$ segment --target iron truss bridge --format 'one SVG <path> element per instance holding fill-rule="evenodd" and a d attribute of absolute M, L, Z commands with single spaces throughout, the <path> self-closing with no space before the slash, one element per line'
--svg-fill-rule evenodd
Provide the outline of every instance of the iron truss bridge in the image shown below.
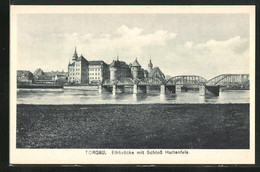
<path fill-rule="evenodd" d="M 166 80 L 163 78 L 149 78 L 139 79 L 135 79 L 124 77 L 120 78 L 117 80 L 108 80 L 110 79 L 105 80 L 102 84 L 104 86 L 111 86 L 115 84 L 115 85 L 122 86 L 131 86 L 135 85 L 144 86 L 148 85 L 152 86 L 169 85 L 178 85 L 189 86 L 193 86 L 206 85 L 204 84 L 208 81 L 204 78 L 199 76 L 193 75 L 179 75 L 181 76 L 176 76 Z"/>
<path fill-rule="evenodd" d="M 250 84 L 249 79 L 249 74 L 223 74 L 215 77 L 207 81 L 206 79 L 200 76 L 192 75 L 183 75 L 175 76 L 167 80 L 163 78 L 154 78 L 134 79 L 126 77 L 122 77 L 117 80 L 112 80 L 108 79 L 103 82 L 102 85 L 105 86 L 111 86 L 115 84 L 115 85 L 122 86 L 129 86 L 138 85 L 143 86 L 147 85 L 154 86 L 166 85 L 167 86 L 176 85 L 180 85 L 190 87 L 198 87 L 203 85 L 210 86 L 218 86 L 218 85 L 222 87 L 233 87 L 248 88 Z"/>
<path fill-rule="evenodd" d="M 242 88 L 249 89 L 250 85 L 250 78 L 249 74 L 221 74 L 223 75 L 219 75 L 207 81 L 206 84 L 208 86 L 216 86 L 218 85 L 222 87 L 233 88 Z"/>

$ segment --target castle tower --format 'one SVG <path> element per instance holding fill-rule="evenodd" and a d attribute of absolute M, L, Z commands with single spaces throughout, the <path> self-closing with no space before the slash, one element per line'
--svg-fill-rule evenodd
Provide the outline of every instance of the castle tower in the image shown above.
<path fill-rule="evenodd" d="M 110 67 L 110 80 L 114 80 L 117 79 L 117 74 L 116 76 L 118 68 L 117 65 L 117 61 L 113 60 L 114 61 L 110 64 L 109 69 Z"/>
<path fill-rule="evenodd" d="M 150 73 L 153 68 L 153 63 L 152 65 L 151 58 L 148 65 L 148 72 Z"/>
<path fill-rule="evenodd" d="M 75 46 L 75 51 L 73 56 L 72 59 L 74 61 L 78 58 L 77 51 L 76 53 L 76 48 Z"/>
<path fill-rule="evenodd" d="M 131 71 L 133 79 L 139 78 L 139 74 L 141 70 L 141 65 L 138 63 L 137 59 L 137 57 L 131 66 Z"/>

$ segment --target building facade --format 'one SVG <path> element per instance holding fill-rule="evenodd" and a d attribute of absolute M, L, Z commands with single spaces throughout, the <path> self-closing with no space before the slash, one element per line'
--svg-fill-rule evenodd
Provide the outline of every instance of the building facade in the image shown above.
<path fill-rule="evenodd" d="M 30 71 L 22 70 L 17 70 L 17 83 L 20 84 L 30 84 L 34 82 L 34 78 L 32 73 Z"/>
<path fill-rule="evenodd" d="M 85 59 L 82 55 L 79 58 L 78 56 L 75 47 L 75 51 L 74 54 L 72 58 L 72 62 L 69 63 L 68 68 L 68 83 L 73 84 L 86 84 L 99 83 L 106 79 L 109 79 L 109 66 L 103 61 L 89 61 Z"/>
<path fill-rule="evenodd" d="M 99 83 L 106 79 L 109 79 L 109 66 L 103 61 L 89 61 L 89 67 L 88 65 L 89 71 L 89 83 Z"/>
<path fill-rule="evenodd" d="M 68 82 L 72 84 L 87 84 L 89 83 L 88 66 L 88 61 L 81 55 L 79 58 L 76 51 L 76 48 L 72 59 L 72 63 L 69 63 L 68 68 Z"/>

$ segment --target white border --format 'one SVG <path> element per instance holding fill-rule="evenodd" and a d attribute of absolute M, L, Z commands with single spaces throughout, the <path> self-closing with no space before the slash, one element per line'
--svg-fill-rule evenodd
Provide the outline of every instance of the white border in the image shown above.
<path fill-rule="evenodd" d="M 254 164 L 255 162 L 255 6 L 204 6 L 33 6 L 16 6 L 10 5 L 11 15 L 10 27 L 11 31 L 10 44 L 10 164 Z M 150 14 L 159 13 L 210 13 L 248 13 L 250 16 L 250 149 L 188 149 L 189 154 L 175 155 L 130 155 L 126 156 L 122 155 L 111 155 L 111 150 L 107 149 L 107 156 L 97 155 L 86 155 L 86 149 L 16 149 L 16 78 L 17 36 L 16 38 L 17 30 L 16 31 L 17 14 L 25 13 L 36 14 L 40 13 L 44 14 L 55 13 L 71 13 L 127 13 L 131 14 L 136 13 Z M 136 152 L 137 150 L 130 149 Z"/>

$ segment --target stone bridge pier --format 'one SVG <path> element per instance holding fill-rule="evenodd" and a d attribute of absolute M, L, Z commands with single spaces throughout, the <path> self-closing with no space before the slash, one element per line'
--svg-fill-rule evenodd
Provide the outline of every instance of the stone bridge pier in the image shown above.
<path fill-rule="evenodd" d="M 166 92 L 166 85 L 161 85 L 160 88 L 160 94 L 165 94 Z"/>
<path fill-rule="evenodd" d="M 211 96 L 219 96 L 220 88 L 220 86 L 211 86 L 203 85 L 199 87 L 199 95 L 202 96 L 208 95 Z"/>
<path fill-rule="evenodd" d="M 175 93 L 179 93 L 183 90 L 180 89 L 182 89 L 182 85 L 178 85 L 180 84 L 176 85 L 175 86 Z"/>

